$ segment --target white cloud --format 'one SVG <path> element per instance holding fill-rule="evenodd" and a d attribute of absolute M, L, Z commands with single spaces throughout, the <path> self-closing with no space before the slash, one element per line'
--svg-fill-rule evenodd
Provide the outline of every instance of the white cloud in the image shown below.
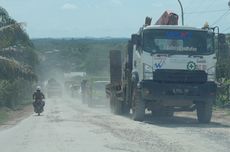
<path fill-rule="evenodd" d="M 62 6 L 62 10 L 73 10 L 77 9 L 77 6 L 73 4 L 67 3 Z"/>

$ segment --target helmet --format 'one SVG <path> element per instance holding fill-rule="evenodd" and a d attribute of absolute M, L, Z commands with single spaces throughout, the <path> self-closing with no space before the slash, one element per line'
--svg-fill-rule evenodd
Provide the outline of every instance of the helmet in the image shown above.
<path fill-rule="evenodd" d="M 37 91 L 40 91 L 41 89 L 40 85 L 39 87 L 38 85 L 36 88 Z"/>

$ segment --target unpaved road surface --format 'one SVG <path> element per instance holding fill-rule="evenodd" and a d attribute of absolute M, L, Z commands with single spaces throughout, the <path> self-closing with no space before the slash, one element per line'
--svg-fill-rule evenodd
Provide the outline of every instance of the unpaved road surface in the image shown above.
<path fill-rule="evenodd" d="M 3 152 L 230 152 L 230 128 L 228 124 L 220 123 L 215 121 L 210 124 L 198 124 L 196 120 L 192 118 L 180 117 L 175 117 L 171 119 L 157 119 L 153 118 L 149 115 L 144 122 L 135 122 L 126 117 L 116 116 L 111 114 L 105 109 L 101 107 L 91 109 L 76 100 L 59 100 L 47 100 L 45 112 L 39 117 L 34 114 L 12 127 L 0 130 L 0 151 Z"/>

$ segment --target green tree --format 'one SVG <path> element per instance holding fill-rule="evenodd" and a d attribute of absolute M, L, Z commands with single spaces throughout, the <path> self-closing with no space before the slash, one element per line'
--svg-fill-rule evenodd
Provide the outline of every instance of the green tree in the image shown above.
<path fill-rule="evenodd" d="M 5 9 L 0 6 L 0 106 L 4 106 L 13 107 L 18 104 L 20 104 L 25 101 L 29 99 L 33 84 L 36 81 L 37 77 L 34 71 L 35 66 L 38 61 L 37 56 L 34 50 L 33 45 L 27 34 L 24 30 L 22 24 L 17 22 L 9 16 Z"/>

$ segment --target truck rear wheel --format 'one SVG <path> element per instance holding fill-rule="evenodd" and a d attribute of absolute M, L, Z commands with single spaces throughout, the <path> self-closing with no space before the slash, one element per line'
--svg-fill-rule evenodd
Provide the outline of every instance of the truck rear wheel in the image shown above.
<path fill-rule="evenodd" d="M 145 103 L 142 98 L 141 95 L 141 91 L 137 89 L 134 89 L 133 95 L 132 108 L 132 119 L 136 121 L 142 121 L 144 120 L 145 112 Z"/>
<path fill-rule="evenodd" d="M 208 102 L 199 102 L 196 104 L 197 108 L 197 116 L 199 123 L 209 123 L 211 119 L 212 115 L 212 102 L 210 101 L 206 101 Z"/>
<path fill-rule="evenodd" d="M 130 109 L 129 105 L 124 102 L 122 102 L 122 115 L 129 115 L 130 113 Z"/>
<path fill-rule="evenodd" d="M 114 114 L 121 115 L 122 113 L 122 102 L 118 100 L 115 102 L 114 113 Z"/>
<path fill-rule="evenodd" d="M 117 99 L 116 95 L 114 95 L 113 92 L 110 98 L 110 108 L 112 113 L 117 114 L 122 114 L 122 102 L 118 100 Z"/>

